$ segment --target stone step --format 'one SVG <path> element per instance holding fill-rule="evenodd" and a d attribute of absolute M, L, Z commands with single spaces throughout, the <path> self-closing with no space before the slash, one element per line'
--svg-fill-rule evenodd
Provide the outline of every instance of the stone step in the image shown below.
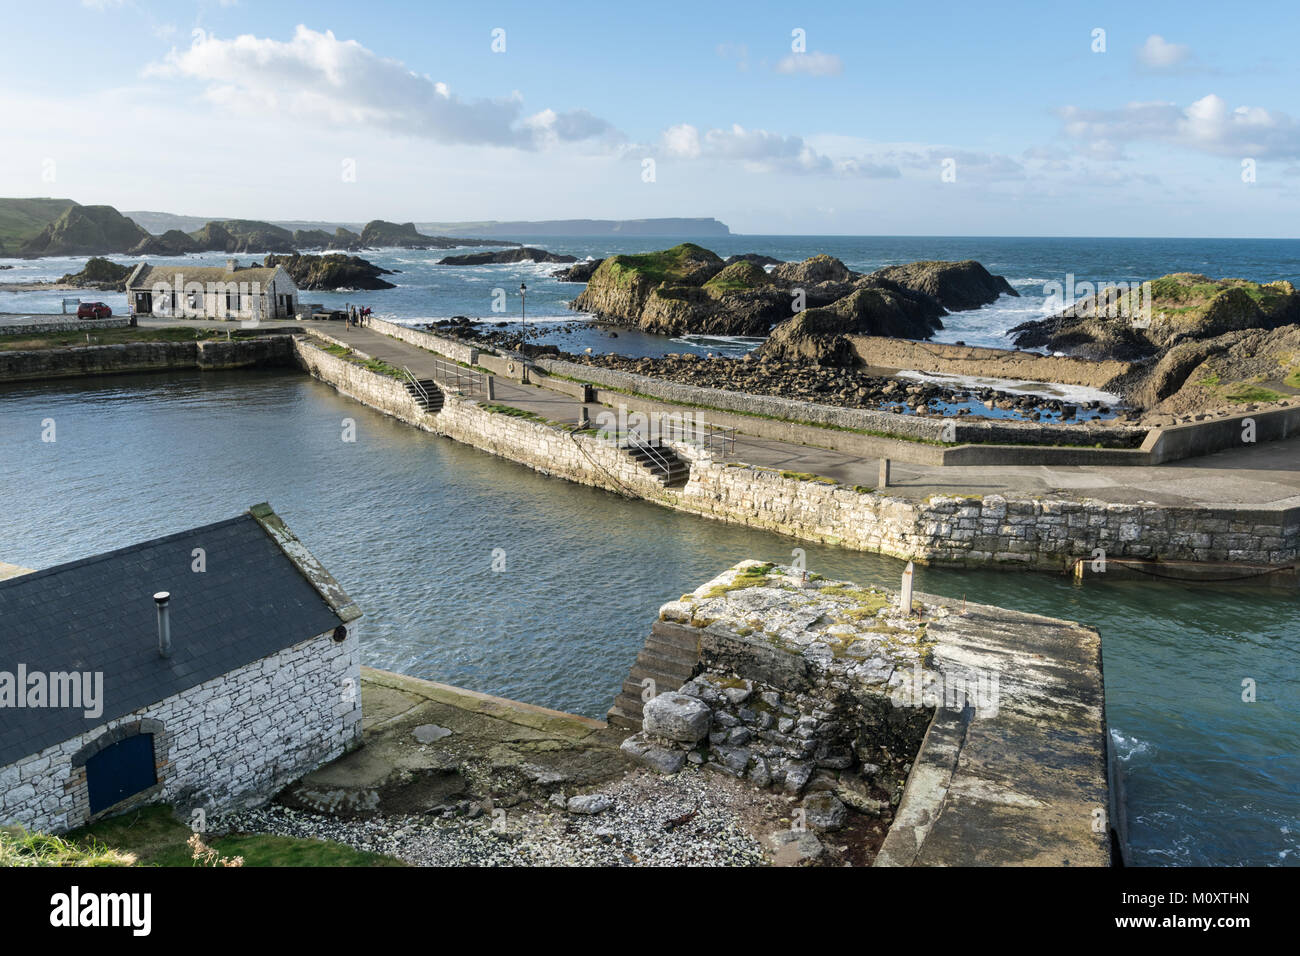
<path fill-rule="evenodd" d="M 678 690 L 689 678 L 689 673 L 684 676 L 645 668 L 638 663 L 630 671 L 629 678 L 639 695 L 642 681 L 646 679 L 654 680 L 656 694 L 665 692 Z"/>
<path fill-rule="evenodd" d="M 651 628 L 651 633 L 654 639 L 662 643 L 676 646 L 689 653 L 693 660 L 698 657 L 699 649 L 699 629 L 666 621 L 656 620 Z"/>
<path fill-rule="evenodd" d="M 684 665 L 693 667 L 698 657 L 697 651 L 693 648 L 686 648 L 653 635 L 648 638 L 643 646 L 643 650 L 647 650 L 661 658 L 677 661 Z"/>
<path fill-rule="evenodd" d="M 634 716 L 624 712 L 616 701 L 615 705 L 611 707 L 607 713 L 607 723 L 611 726 L 618 728 L 639 731 L 642 725 L 641 717 L 639 712 Z"/>
<path fill-rule="evenodd" d="M 670 677 L 681 675 L 681 681 L 684 682 L 689 679 L 694 669 L 694 662 L 685 661 L 675 656 L 666 656 L 658 653 L 648 648 L 643 648 L 636 661 L 636 665 L 650 671 L 656 671 Z"/>

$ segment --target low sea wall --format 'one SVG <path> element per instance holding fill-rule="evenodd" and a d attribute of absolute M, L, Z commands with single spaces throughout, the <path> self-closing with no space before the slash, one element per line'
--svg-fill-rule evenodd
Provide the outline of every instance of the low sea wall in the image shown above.
<path fill-rule="evenodd" d="M 682 488 L 664 488 L 614 444 L 549 424 L 487 411 L 477 402 L 447 393 L 443 410 L 436 415 L 422 413 L 399 382 L 324 352 L 303 339 L 295 344 L 300 364 L 316 377 L 368 405 L 407 422 L 556 477 L 644 499 L 690 513 L 810 540 L 935 564 L 1020 567 L 1059 571 L 1099 557 L 1153 561 L 1218 562 L 1284 566 L 1300 560 L 1300 507 L 1283 512 L 1249 509 L 1212 509 L 1113 504 L 1089 499 L 938 496 L 923 500 L 904 499 L 820 481 L 787 478 L 777 471 L 698 457 L 687 445 L 673 446 L 690 464 L 690 479 Z"/>
<path fill-rule="evenodd" d="M 108 329 L 118 329 L 130 327 L 132 321 L 127 317 L 92 320 L 80 320 L 71 315 L 63 319 L 44 320 L 19 325 L 0 322 L 0 335 L 20 336 L 25 335 L 42 335 L 66 332 L 81 332 L 92 333 Z"/>
<path fill-rule="evenodd" d="M 38 350 L 0 351 L 0 383 L 96 375 L 188 369 L 211 370 L 294 364 L 292 336 L 278 335 L 247 339 L 182 342 L 138 342 Z"/>

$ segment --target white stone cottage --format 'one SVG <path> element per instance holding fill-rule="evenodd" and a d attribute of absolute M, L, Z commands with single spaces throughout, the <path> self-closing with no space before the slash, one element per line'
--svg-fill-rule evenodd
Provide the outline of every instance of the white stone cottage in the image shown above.
<path fill-rule="evenodd" d="M 168 801 L 183 812 L 259 804 L 292 781 L 359 744 L 362 730 L 356 605 L 265 503 L 238 517 L 0 582 L 0 825 L 19 824 L 31 830 L 59 832 L 145 804 Z"/>
<path fill-rule="evenodd" d="M 260 321 L 296 317 L 300 309 L 298 288 L 284 267 L 240 266 L 236 259 L 228 259 L 225 267 L 194 266 L 187 264 L 153 266 L 147 263 L 139 263 L 126 278 L 126 290 L 129 310 L 132 315 L 192 319 Z"/>

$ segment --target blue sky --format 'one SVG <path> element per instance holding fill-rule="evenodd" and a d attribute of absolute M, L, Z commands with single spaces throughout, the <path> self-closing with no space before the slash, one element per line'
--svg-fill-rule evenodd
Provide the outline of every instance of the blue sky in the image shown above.
<path fill-rule="evenodd" d="M 86 202 L 200 215 L 335 220 L 428 220 L 717 216 L 739 232 L 878 234 L 1295 236 L 1300 187 L 1300 66 L 1291 51 L 1300 16 L 1294 3 L 1254 3 L 1231 9 L 1171 3 L 992 3 L 498 4 L 69 0 L 7 11 L 5 56 L 0 58 L 0 195 L 62 195 Z"/>

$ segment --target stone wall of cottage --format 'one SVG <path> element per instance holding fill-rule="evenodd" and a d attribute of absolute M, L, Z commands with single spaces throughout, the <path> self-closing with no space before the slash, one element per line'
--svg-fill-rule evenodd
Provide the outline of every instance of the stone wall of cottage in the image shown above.
<path fill-rule="evenodd" d="M 352 622 L 343 641 L 336 641 L 331 631 L 111 721 L 0 769 L 0 824 L 19 824 L 31 830 L 62 832 L 90 821 L 85 759 L 101 744 L 138 732 L 153 732 L 157 785 L 100 814 L 107 815 L 148 803 L 169 802 L 184 812 L 261 804 L 293 780 L 359 744 L 362 730 L 357 622 Z M 112 695 L 111 683 L 105 683 L 104 695 Z"/>

